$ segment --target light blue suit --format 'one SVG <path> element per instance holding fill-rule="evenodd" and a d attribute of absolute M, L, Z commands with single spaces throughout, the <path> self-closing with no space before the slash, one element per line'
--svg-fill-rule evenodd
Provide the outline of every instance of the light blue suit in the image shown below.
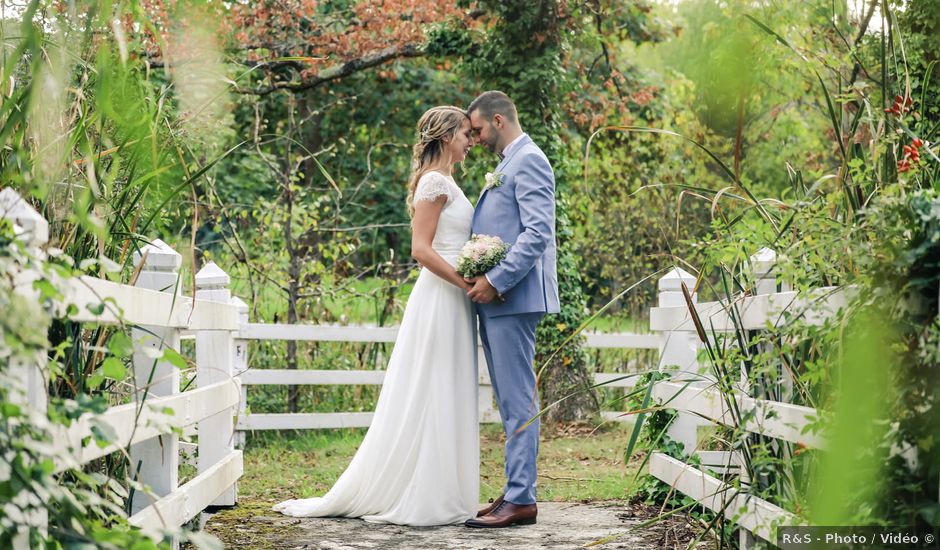
<path fill-rule="evenodd" d="M 501 185 L 483 191 L 475 209 L 472 226 L 473 234 L 495 235 L 511 245 L 506 258 L 485 275 L 505 301 L 477 304 L 481 338 L 490 376 L 507 438 L 505 453 L 507 484 L 504 491 L 506 500 L 516 504 L 530 504 L 536 501 L 536 462 L 539 440 L 539 422 L 535 421 L 522 431 L 518 430 L 539 411 L 539 406 L 533 362 L 535 351 L 535 332 L 537 324 L 545 314 L 560 312 L 556 268 L 554 175 L 548 159 L 526 134 L 511 149 L 496 169 Z"/>

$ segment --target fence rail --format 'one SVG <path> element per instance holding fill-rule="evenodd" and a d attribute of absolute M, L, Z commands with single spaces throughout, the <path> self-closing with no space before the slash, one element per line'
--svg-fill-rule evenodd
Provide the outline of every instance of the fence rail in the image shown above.
<path fill-rule="evenodd" d="M 211 505 L 217 496 L 227 491 L 233 482 L 243 475 L 243 458 L 242 451 L 233 451 L 201 473 L 169 494 L 129 518 L 129 523 L 157 536 L 168 525 L 178 526 L 187 523 L 206 508 Z"/>
<path fill-rule="evenodd" d="M 63 457 L 56 465 L 56 472 L 79 466 L 133 444 L 171 433 L 173 429 L 186 427 L 236 406 L 240 398 L 239 385 L 236 379 L 217 383 L 174 395 L 147 399 L 143 404 L 133 403 L 112 407 L 102 414 L 85 414 L 73 423 L 69 428 L 61 430 L 53 439 L 57 455 Z M 113 441 L 101 448 L 93 438 L 92 426 L 106 426 L 113 435 Z M 162 412 L 168 409 L 172 411 L 172 415 Z"/>
<path fill-rule="evenodd" d="M 316 325 L 247 323 L 240 326 L 237 337 L 246 340 L 259 340 L 337 342 L 378 343 L 393 343 L 397 337 L 398 326 L 379 327 L 360 325 Z M 656 334 L 610 333 L 584 332 L 586 348 L 644 349 L 657 350 L 661 347 L 660 337 Z"/>
<path fill-rule="evenodd" d="M 54 306 L 55 315 L 75 321 L 132 327 L 134 401 L 97 414 L 86 414 L 67 428 L 54 428 L 57 472 L 76 467 L 125 448 L 133 465 L 141 463 L 137 478 L 150 490 L 134 493 L 129 521 L 159 539 L 163 528 L 181 526 L 209 505 L 234 505 L 237 501 L 236 483 L 243 471 L 242 453 L 234 447 L 246 430 L 368 427 L 372 412 L 344 412 L 289 414 L 246 414 L 247 388 L 253 385 L 382 385 L 385 373 L 379 370 L 295 370 L 248 368 L 248 350 L 250 341 L 281 340 L 325 342 L 394 343 L 398 327 L 316 326 L 248 323 L 248 307 L 228 290 L 229 276 L 210 262 L 196 276 L 194 297 L 183 296 L 179 272 L 181 256 L 157 239 L 134 256 L 140 272 L 134 286 L 84 276 L 59 282 L 63 296 Z M 772 329 L 796 316 L 809 323 L 821 323 L 846 303 L 843 289 L 825 288 L 801 294 L 778 287 L 772 271 L 776 255 L 765 248 L 752 258 L 757 294 L 729 302 L 687 303 L 686 295 L 696 279 L 678 267 L 659 280 L 659 305 L 650 311 L 651 334 L 585 334 L 587 348 L 658 350 L 660 370 L 675 372 L 672 379 L 655 382 L 650 394 L 659 406 L 679 411 L 668 435 L 699 456 L 701 469 L 659 452 L 651 453 L 650 473 L 710 509 L 736 522 L 742 529 L 742 547 L 749 546 L 751 534 L 772 541 L 774 525 L 795 524 L 797 516 L 745 491 L 749 485 L 740 455 L 729 451 L 698 452 L 697 430 L 701 425 L 720 424 L 815 448 L 825 447 L 825 441 L 809 429 L 818 415 L 816 409 L 786 402 L 752 398 L 746 384 L 722 394 L 698 369 L 698 333 Z M 11 189 L 0 191 L 0 215 L 13 220 L 16 233 L 38 257 L 48 239 L 48 223 Z M 22 386 L 14 390 L 14 400 L 45 415 L 47 403 L 43 356 L 33 363 L 12 365 Z M 197 388 L 180 393 L 180 370 L 163 356 L 167 350 L 179 351 L 182 337 L 195 339 Z M 498 422 L 483 352 L 478 350 L 480 422 Z M 635 379 L 624 373 L 596 372 L 594 381 L 615 388 L 633 388 Z M 178 483 L 181 453 L 197 465 L 197 476 L 180 487 Z M 18 292 L 35 296 L 29 273 L 16 278 Z M 110 442 L 101 449 L 88 438 L 100 429 L 111 434 Z M 190 433 L 194 425 L 198 442 L 179 441 L 177 429 Z M 45 529 L 45 514 L 24 518 L 29 525 Z M 742 476 L 740 485 L 731 484 L 711 474 Z M 620 411 L 603 411 L 604 418 L 623 420 Z M 13 547 L 26 549 L 28 541 L 21 533 Z M 703 323 L 697 327 L 690 309 L 694 308 Z"/>
<path fill-rule="evenodd" d="M 674 409 L 696 414 L 714 423 L 736 428 L 740 427 L 750 432 L 798 443 L 808 447 L 819 448 L 823 446 L 823 441 L 816 433 L 807 433 L 807 427 L 816 421 L 817 411 L 813 408 L 782 402 L 755 399 L 740 392 L 734 392 L 732 398 L 738 409 L 733 411 L 729 406 L 727 398 L 717 389 L 702 386 L 696 382 L 661 381 L 653 385 L 651 395 L 656 402 Z M 737 419 L 744 419 L 743 424 Z"/>
<path fill-rule="evenodd" d="M 791 291 L 745 297 L 728 303 L 722 302 L 710 302 L 697 304 L 695 308 L 706 332 L 732 332 L 738 330 L 763 330 L 786 323 L 787 314 L 798 315 L 807 323 L 818 324 L 833 313 L 846 302 L 844 293 L 836 287 L 824 287 L 802 294 Z M 688 306 L 683 306 L 657 307 L 651 309 L 650 322 L 651 330 L 673 332 L 696 331 Z"/>
<path fill-rule="evenodd" d="M 211 262 L 196 275 L 195 297 L 182 296 L 179 272 L 182 257 L 158 239 L 134 255 L 139 272 L 134 286 L 86 276 L 53 281 L 60 294 L 51 306 L 54 317 L 103 326 L 131 327 L 133 354 L 129 380 L 133 385 L 130 403 L 113 406 L 99 414 L 86 413 L 67 427 L 55 424 L 50 427 L 55 473 L 78 467 L 114 452 L 126 450 L 132 470 L 147 490 L 134 492 L 130 504 L 131 514 L 128 521 L 159 541 L 167 529 L 176 529 L 210 505 L 234 505 L 237 500 L 236 483 L 243 471 L 242 451 L 234 449 L 234 416 L 241 398 L 240 381 L 233 377 L 232 367 L 236 353 L 233 337 L 242 320 L 242 303 L 229 299 L 228 276 Z M 10 188 L 0 191 L 0 216 L 13 220 L 15 232 L 35 257 L 41 258 L 48 239 L 48 223 Z M 32 362 L 11 364 L 15 379 L 23 384 L 11 390 L 13 401 L 39 414 L 46 415 L 48 382 L 45 376 L 45 353 Z M 194 389 L 180 393 L 180 369 L 163 357 L 168 349 L 178 353 L 182 331 L 195 335 L 197 376 Z M 197 456 L 197 476 L 179 487 L 180 443 L 176 430 L 196 425 L 197 443 L 182 445 Z M 32 285 L 38 274 L 24 271 L 15 277 L 16 292 L 39 299 Z M 35 527 L 46 533 L 47 514 L 39 513 L 24 518 L 23 528 Z M 28 531 L 20 531 L 13 540 L 14 549 L 29 548 Z M 97 434 L 107 441 L 102 448 L 95 439 Z"/>
<path fill-rule="evenodd" d="M 701 470 L 662 453 L 655 452 L 650 457 L 649 466 L 650 474 L 663 481 L 683 493 L 693 498 L 713 512 L 732 518 L 741 528 L 769 541 L 773 541 L 773 527 L 777 525 L 794 525 L 798 523 L 796 516 L 765 500 L 740 492 L 732 486 Z"/>
<path fill-rule="evenodd" d="M 237 371 L 243 387 L 243 397 L 237 425 L 239 431 L 283 429 L 312 429 L 368 427 L 372 420 L 372 413 L 364 412 L 280 413 L 246 413 L 247 387 L 255 385 L 382 385 L 386 371 L 380 370 L 295 370 L 260 368 L 249 368 L 245 363 L 245 368 Z M 293 341 L 366 343 L 394 343 L 398 333 L 398 327 L 391 327 L 282 324 L 244 323 L 239 330 L 236 337 L 247 348 L 247 341 Z M 600 349 L 625 349 L 658 350 L 662 342 L 657 334 L 611 333 L 585 333 L 586 347 Z M 500 422 L 498 411 L 493 407 L 492 388 L 481 345 L 478 341 L 479 403 L 479 422 L 484 423 Z M 634 378 L 624 373 L 595 373 L 595 383 L 603 383 L 612 388 L 630 388 L 634 386 Z M 601 411 L 603 418 L 614 421 L 633 421 L 621 411 Z"/>
<path fill-rule="evenodd" d="M 660 407 L 676 410 L 678 414 L 667 433 L 673 439 L 681 443 L 688 454 L 697 453 L 702 469 L 660 452 L 652 452 L 649 463 L 652 475 L 699 502 L 703 506 L 740 526 L 740 548 L 750 548 L 756 536 L 773 543 L 775 526 L 799 524 L 798 518 L 792 513 L 747 491 L 751 485 L 740 454 L 728 451 L 699 451 L 697 430 L 702 425 L 718 424 L 814 448 L 825 448 L 826 440 L 811 430 L 819 415 L 816 409 L 787 402 L 753 398 L 749 395 L 746 380 L 720 392 L 716 379 L 698 370 L 698 336 L 710 339 L 723 332 L 772 330 L 794 319 L 819 326 L 846 304 L 846 289 L 827 287 L 800 293 L 790 291 L 784 284 L 779 288 L 773 271 L 777 256 L 772 250 L 762 249 L 749 260 L 756 280 L 755 295 L 745 296 L 726 302 L 698 303 L 696 294 L 690 294 L 691 305 L 685 296 L 694 288 L 696 278 L 677 267 L 659 281 L 659 306 L 651 309 L 650 326 L 665 342 L 660 361 L 660 370 L 673 372 L 671 379 L 656 382 L 650 389 L 653 401 Z M 741 476 L 737 486 L 708 473 Z M 787 394 L 785 381 L 781 380 L 782 394 Z"/>
<path fill-rule="evenodd" d="M 237 311 L 233 305 L 206 300 L 194 300 L 190 297 L 117 283 L 87 276 L 81 276 L 61 282 L 64 298 L 56 305 L 57 316 L 74 321 L 107 324 L 143 325 L 163 328 L 184 329 L 191 332 L 201 330 L 235 330 L 239 328 Z M 75 307 L 73 314 L 67 314 L 69 305 Z"/>

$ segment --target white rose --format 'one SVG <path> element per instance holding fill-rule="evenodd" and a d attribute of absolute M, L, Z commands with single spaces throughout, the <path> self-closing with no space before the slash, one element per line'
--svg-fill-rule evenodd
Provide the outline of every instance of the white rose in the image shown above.
<path fill-rule="evenodd" d="M 484 189 L 488 189 L 492 188 L 497 187 L 502 184 L 502 174 L 497 172 L 489 172 L 485 174 L 485 185 Z"/>

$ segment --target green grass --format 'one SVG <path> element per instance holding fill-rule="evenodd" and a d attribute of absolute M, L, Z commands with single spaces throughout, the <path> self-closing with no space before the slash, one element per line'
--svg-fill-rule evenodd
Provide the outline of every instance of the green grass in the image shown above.
<path fill-rule="evenodd" d="M 264 518 L 278 515 L 270 510 L 271 505 L 282 500 L 323 495 L 344 471 L 364 437 L 365 429 L 286 432 L 260 432 L 249 436 L 244 452 L 245 470 L 238 486 L 239 505 L 214 514 L 206 526 L 207 531 L 220 539 L 228 548 L 280 549 L 300 531 L 296 524 L 276 523 Z M 543 429 L 540 448 L 538 497 L 540 501 L 567 501 L 574 502 L 629 499 L 637 489 L 634 479 L 644 453 L 636 453 L 629 465 L 624 464 L 623 457 L 631 425 L 609 423 L 597 430 L 586 425 L 561 426 L 553 430 Z M 503 445 L 506 439 L 497 425 L 481 426 L 481 503 L 499 495 L 503 483 Z"/>
<path fill-rule="evenodd" d="M 631 498 L 636 489 L 635 477 L 640 461 L 636 459 L 626 466 L 624 462 L 624 452 L 629 436 L 629 428 L 621 424 L 608 424 L 595 431 L 590 425 L 573 425 L 559 428 L 553 433 L 543 430 L 538 463 L 538 499 L 542 501 L 593 501 Z M 485 501 L 500 495 L 505 480 L 504 473 L 503 449 L 505 438 L 501 428 L 495 425 L 488 425 L 481 428 L 481 500 Z"/>
<path fill-rule="evenodd" d="M 590 325 L 586 328 L 586 331 L 609 332 L 622 332 L 645 333 L 649 332 L 648 325 L 648 318 L 640 317 L 632 317 L 624 313 L 622 314 L 608 315 L 604 314 L 593 320 Z"/>
<path fill-rule="evenodd" d="M 343 472 L 362 440 L 365 431 L 361 429 L 274 433 L 260 433 L 250 436 L 245 451 L 245 472 L 239 483 L 240 498 L 251 501 L 275 502 L 289 498 L 306 498 L 324 494 Z M 606 500 L 630 498 L 635 489 L 634 478 L 638 461 L 625 466 L 622 456 L 630 433 L 626 426 L 609 424 L 596 431 L 588 426 L 567 426 L 550 433 L 543 429 L 539 460 L 539 499 L 557 501 Z M 481 428 L 481 501 L 498 496 L 503 484 L 503 447 L 505 439 L 500 429 L 493 424 Z"/>
<path fill-rule="evenodd" d="M 384 324 L 389 325 L 398 324 L 405 304 L 414 286 L 415 276 L 410 276 L 404 283 L 373 277 L 350 281 L 343 280 L 337 281 L 325 278 L 318 283 L 317 290 L 324 294 L 314 300 L 308 300 L 301 304 L 301 311 L 298 312 L 304 323 L 375 324 L 386 302 L 388 289 L 393 288 L 396 302 L 396 308 Z M 284 322 L 287 302 L 285 291 L 270 284 L 260 284 L 257 289 L 256 309 L 252 311 L 252 322 L 272 322 L 276 316 L 279 322 Z M 246 280 L 234 276 L 231 287 L 233 294 L 250 303 L 250 290 Z"/>
<path fill-rule="evenodd" d="M 315 430 L 300 432 L 286 432 L 282 435 L 275 432 L 265 432 L 249 435 L 245 450 L 245 472 L 239 483 L 239 494 L 250 500 L 261 500 L 273 503 L 290 498 L 305 498 L 321 495 L 338 479 L 361 442 L 365 431 L 360 429 L 342 430 Z"/>

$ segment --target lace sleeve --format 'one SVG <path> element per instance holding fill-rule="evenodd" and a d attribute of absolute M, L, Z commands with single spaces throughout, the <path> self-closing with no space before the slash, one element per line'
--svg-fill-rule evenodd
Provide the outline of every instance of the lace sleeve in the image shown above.
<path fill-rule="evenodd" d="M 423 174 L 415 188 L 414 203 L 421 201 L 425 201 L 432 202 L 442 195 L 447 196 L 447 202 L 450 202 L 450 194 L 448 182 L 444 176 L 434 171 Z"/>

